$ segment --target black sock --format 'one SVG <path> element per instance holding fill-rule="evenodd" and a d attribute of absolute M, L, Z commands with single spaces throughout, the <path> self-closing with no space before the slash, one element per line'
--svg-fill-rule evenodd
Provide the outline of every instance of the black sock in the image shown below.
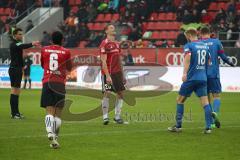
<path fill-rule="evenodd" d="M 31 88 L 31 79 L 29 77 L 29 88 Z"/>
<path fill-rule="evenodd" d="M 14 116 L 18 113 L 19 113 L 18 105 L 19 97 L 18 95 L 11 94 L 10 97 L 11 112 L 12 116 Z"/>
<path fill-rule="evenodd" d="M 26 88 L 27 80 L 28 79 L 24 79 L 24 87 L 22 88 Z"/>

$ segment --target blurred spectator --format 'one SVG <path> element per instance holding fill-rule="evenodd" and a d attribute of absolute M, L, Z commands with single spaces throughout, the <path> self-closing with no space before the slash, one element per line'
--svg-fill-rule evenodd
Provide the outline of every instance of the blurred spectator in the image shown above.
<path fill-rule="evenodd" d="M 93 38 L 90 36 L 90 39 L 93 39 L 91 40 L 90 41 L 86 46 L 87 47 L 98 47 L 103 39 L 104 38 L 104 34 L 101 32 L 97 35 L 92 35 L 97 37 Z"/>
<path fill-rule="evenodd" d="M 138 23 L 137 25 L 133 27 L 131 33 L 129 35 L 128 39 L 132 41 L 135 41 L 141 38 L 143 34 L 141 28 L 141 23 Z"/>
<path fill-rule="evenodd" d="M 240 48 L 240 37 L 236 42 L 234 47 L 239 48 Z"/>
<path fill-rule="evenodd" d="M 231 11 L 227 13 L 226 23 L 227 22 L 229 25 L 232 21 L 234 24 L 235 18 L 235 14 Z"/>
<path fill-rule="evenodd" d="M 199 23 L 201 19 L 201 17 L 197 9 L 193 9 L 192 20 L 193 23 Z"/>
<path fill-rule="evenodd" d="M 230 1 L 227 8 L 227 13 L 231 12 L 235 13 L 236 11 L 236 4 L 235 0 L 230 0 Z"/>
<path fill-rule="evenodd" d="M 133 57 L 131 53 L 130 48 L 126 48 L 128 49 L 123 49 L 123 62 L 125 66 L 130 66 L 134 65 Z"/>
<path fill-rule="evenodd" d="M 190 14 L 188 10 L 184 10 L 184 14 L 182 20 L 183 23 L 186 24 L 192 23 L 194 20 L 193 15 L 191 13 Z"/>
<path fill-rule="evenodd" d="M 22 0 L 16 0 L 15 9 L 16 14 L 17 18 L 17 22 L 18 22 L 22 19 L 27 15 L 27 13 L 23 14 L 26 9 L 27 11 L 27 7 L 24 1 Z"/>
<path fill-rule="evenodd" d="M 155 46 L 154 42 L 150 41 L 148 44 L 147 48 L 156 48 L 156 44 Z"/>
<path fill-rule="evenodd" d="M 109 5 L 108 3 L 108 8 L 110 12 L 117 12 L 118 10 L 119 4 L 119 0 L 110 0 Z"/>
<path fill-rule="evenodd" d="M 47 31 L 43 31 L 43 37 L 41 41 L 41 45 L 44 46 L 50 45 L 51 43 L 51 36 Z"/>
<path fill-rule="evenodd" d="M 80 23 L 78 27 L 76 35 L 77 33 L 78 37 L 78 40 L 82 41 L 83 40 L 88 38 L 90 34 L 89 28 L 88 27 L 86 23 Z"/>
<path fill-rule="evenodd" d="M 81 5 L 80 4 L 79 9 L 76 15 L 77 15 L 79 22 L 87 22 L 88 20 L 88 14 L 89 14 L 86 7 L 87 6 Z"/>
<path fill-rule="evenodd" d="M 25 28 L 25 33 L 26 33 L 31 30 L 34 26 L 32 20 L 28 20 L 27 23 L 26 30 Z"/>
<path fill-rule="evenodd" d="M 218 13 L 215 18 L 214 22 L 217 23 L 219 23 L 221 19 L 226 19 L 227 16 L 224 10 L 222 9 L 221 8 L 218 12 Z"/>
<path fill-rule="evenodd" d="M 70 31 L 66 36 L 65 38 L 65 42 L 64 47 L 68 48 L 72 48 L 77 47 L 78 43 L 78 38 L 75 32 L 74 31 Z"/>
<path fill-rule="evenodd" d="M 181 29 L 179 35 L 178 34 L 177 38 L 175 42 L 175 46 L 178 47 L 182 47 L 188 42 L 186 37 L 185 36 L 184 31 L 185 30 Z"/>
<path fill-rule="evenodd" d="M 97 15 L 97 11 L 95 7 L 94 7 L 91 3 L 87 9 L 88 15 L 88 22 L 92 22 L 96 17 Z"/>
<path fill-rule="evenodd" d="M 235 41 L 239 39 L 239 32 L 238 34 L 239 31 L 235 24 L 232 22 L 230 23 L 229 24 L 227 31 L 227 40 L 230 40 L 228 44 L 229 47 L 234 47 L 235 43 Z"/>
<path fill-rule="evenodd" d="M 162 48 L 169 48 L 169 47 L 168 43 L 166 39 L 163 39 L 162 44 L 159 46 Z"/>
<path fill-rule="evenodd" d="M 4 22 L 0 19 L 0 35 L 4 33 L 5 31 L 5 26 Z"/>
<path fill-rule="evenodd" d="M 74 32 L 75 29 L 78 23 L 78 18 L 74 15 L 73 11 L 72 13 L 71 11 L 69 16 L 65 21 L 66 26 L 67 24 L 67 30 L 71 31 L 69 32 Z"/>
<path fill-rule="evenodd" d="M 208 14 L 206 10 L 204 10 L 206 9 L 202 10 L 202 13 L 201 11 L 202 15 L 201 22 L 206 24 L 210 24 L 212 20 L 212 17 L 209 15 Z"/>
<path fill-rule="evenodd" d="M 139 39 L 136 43 L 136 48 L 143 48 L 144 47 L 142 39 Z"/>

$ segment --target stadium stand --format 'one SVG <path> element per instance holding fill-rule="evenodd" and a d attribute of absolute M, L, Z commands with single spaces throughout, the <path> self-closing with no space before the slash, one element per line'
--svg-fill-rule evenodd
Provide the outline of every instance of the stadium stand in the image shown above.
<path fill-rule="evenodd" d="M 57 1 L 53 1 L 52 4 L 48 4 L 41 0 L 37 0 L 32 3 L 36 3 L 40 6 L 64 6 L 65 18 L 66 20 L 70 13 L 75 15 L 78 19 L 74 28 L 75 29 L 69 29 L 66 24 L 62 24 L 61 28 L 65 35 L 70 35 L 67 33 L 71 32 L 77 36 L 76 38 L 78 42 L 74 47 L 84 47 L 93 40 L 88 38 L 93 34 L 101 32 L 106 24 L 107 23 L 114 23 L 117 27 L 117 31 L 123 35 L 117 38 L 126 39 L 133 31 L 134 33 L 137 28 L 142 35 L 146 32 L 152 33 L 150 37 L 142 38 L 144 43 L 150 42 L 152 43 L 156 43 L 157 46 L 167 39 L 168 45 L 174 47 L 174 43 L 178 36 L 181 27 L 188 24 L 193 23 L 205 22 L 212 26 L 214 32 L 220 34 L 215 34 L 222 40 L 231 41 L 235 41 L 239 39 L 240 19 L 240 2 L 233 0 L 228 1 L 220 0 L 200 0 L 196 1 L 190 0 L 155 1 L 147 0 L 135 0 L 131 1 L 125 0 L 119 1 L 119 4 L 113 8 L 114 4 L 111 0 L 100 1 L 96 0 L 91 1 L 87 0 L 79 0 Z M 0 28 L 2 32 L 8 30 L 10 21 L 17 20 L 17 18 L 23 11 L 26 6 L 30 6 L 33 4 L 25 4 L 26 0 L 11 0 L 9 1 L 4 1 L 0 3 Z M 81 29 L 82 23 L 86 24 L 87 28 L 89 31 L 88 37 L 84 39 L 79 38 Z M 226 32 L 230 33 L 230 36 L 220 36 L 221 32 Z M 222 43 L 227 46 L 231 43 Z M 98 47 L 93 45 L 89 45 L 92 47 Z M 230 46 L 234 45 L 232 42 Z M 2 22 L 5 25 L 1 25 Z"/>

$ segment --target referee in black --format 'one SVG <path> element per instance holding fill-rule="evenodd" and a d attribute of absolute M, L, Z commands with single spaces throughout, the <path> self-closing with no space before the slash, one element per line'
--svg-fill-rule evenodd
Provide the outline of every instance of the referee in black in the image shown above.
<path fill-rule="evenodd" d="M 18 28 L 16 28 L 13 32 L 13 41 L 10 45 L 10 51 L 11 61 L 9 69 L 9 73 L 11 84 L 11 93 L 10 98 L 11 114 L 13 119 L 19 119 L 23 118 L 23 115 L 20 114 L 19 109 L 19 99 L 21 84 L 22 77 L 23 71 L 23 49 L 31 48 L 31 47 L 35 46 L 39 46 L 40 43 L 37 41 L 31 43 L 25 44 L 22 43 L 23 35 L 22 29 Z"/>

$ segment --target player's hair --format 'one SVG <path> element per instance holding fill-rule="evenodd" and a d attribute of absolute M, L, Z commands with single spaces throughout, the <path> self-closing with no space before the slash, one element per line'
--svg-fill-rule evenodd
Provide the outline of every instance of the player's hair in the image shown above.
<path fill-rule="evenodd" d="M 19 34 L 17 33 L 22 31 L 22 29 L 20 28 L 16 28 L 13 32 L 12 34 L 14 35 Z"/>
<path fill-rule="evenodd" d="M 204 35 L 209 34 L 211 33 L 210 28 L 206 26 L 202 27 L 201 26 L 200 33 L 200 34 Z"/>
<path fill-rule="evenodd" d="M 114 24 L 110 23 L 106 24 L 106 26 L 104 27 L 104 31 L 106 31 L 107 30 L 109 26 L 113 25 L 114 27 Z"/>
<path fill-rule="evenodd" d="M 52 40 L 53 44 L 62 45 L 63 35 L 60 31 L 56 31 L 52 33 Z"/>
<path fill-rule="evenodd" d="M 190 28 L 185 31 L 185 35 L 191 35 L 193 37 L 197 37 L 198 33 L 196 29 L 194 28 Z"/>

